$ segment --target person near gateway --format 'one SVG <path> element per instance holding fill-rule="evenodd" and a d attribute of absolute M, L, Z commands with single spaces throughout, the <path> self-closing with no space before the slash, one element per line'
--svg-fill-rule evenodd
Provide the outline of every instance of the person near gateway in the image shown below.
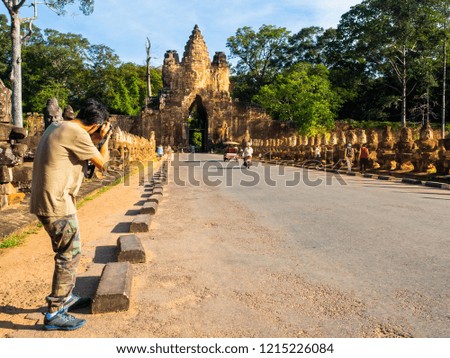
<path fill-rule="evenodd" d="M 350 173 L 352 171 L 352 167 L 354 158 L 354 149 L 353 149 L 351 144 L 349 143 L 348 142 L 346 149 L 345 147 L 344 155 L 347 165 L 347 171 Z"/>
<path fill-rule="evenodd" d="M 246 145 L 245 150 L 244 148 L 243 155 L 242 155 L 245 163 L 252 160 L 253 153 L 253 149 L 250 142 L 247 142 Z"/>
<path fill-rule="evenodd" d="M 49 235 L 54 253 L 54 268 L 51 292 L 46 298 L 48 309 L 44 319 L 44 330 L 74 330 L 83 326 L 87 321 L 72 316 L 68 312 L 91 305 L 91 298 L 76 296 L 73 291 L 76 279 L 76 270 L 80 259 L 81 247 L 76 205 L 76 197 L 84 177 L 83 170 L 84 163 L 89 159 L 99 169 L 105 170 L 108 158 L 108 144 L 109 136 L 99 151 L 92 141 L 91 135 L 97 132 L 103 137 L 108 136 L 110 124 L 107 120 L 109 116 L 105 106 L 94 99 L 88 99 L 75 119 L 53 123 L 46 129 L 38 145 L 34 159 L 30 205 L 30 212 L 36 215 Z"/>
<path fill-rule="evenodd" d="M 369 151 L 365 143 L 363 144 L 362 145 L 359 154 L 360 172 L 361 174 L 366 172 L 365 171 L 367 170 L 369 162 Z"/>

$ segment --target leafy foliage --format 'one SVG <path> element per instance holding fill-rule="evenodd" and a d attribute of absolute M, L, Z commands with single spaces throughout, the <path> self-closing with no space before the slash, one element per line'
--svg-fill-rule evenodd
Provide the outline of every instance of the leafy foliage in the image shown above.
<path fill-rule="evenodd" d="M 64 15 L 65 13 L 65 8 L 69 5 L 71 5 L 77 2 L 79 2 L 79 6 L 80 12 L 81 10 L 84 15 L 88 15 L 92 13 L 94 9 L 94 0 L 47 0 L 46 5 L 51 8 L 55 11 L 60 15 Z"/>
<path fill-rule="evenodd" d="M 115 51 L 105 45 L 91 45 L 88 40 L 80 35 L 68 33 L 61 33 L 55 30 L 47 29 L 43 31 L 35 27 L 33 35 L 27 42 L 22 51 L 23 59 L 22 67 L 23 73 L 23 91 L 24 111 L 31 112 L 42 112 L 49 98 L 56 97 L 61 107 L 69 104 L 76 108 L 87 98 L 94 97 L 104 102 L 112 113 L 118 114 L 137 115 L 144 104 L 146 96 L 146 67 L 130 63 L 122 63 Z M 5 43 L 5 48 L 10 45 L 9 30 L 6 17 L 0 15 L 0 44 Z M 10 66 L 10 58 L 5 51 L 0 54 L 0 72 L 2 79 L 6 79 Z M 156 94 L 162 87 L 161 70 L 151 68 L 152 89 Z"/>
<path fill-rule="evenodd" d="M 297 63 L 322 64 L 329 70 L 330 88 L 341 104 L 337 113 L 339 118 L 358 118 L 358 120 L 417 121 L 428 118 L 432 121 L 442 119 L 444 84 L 444 78 L 450 67 L 449 62 L 448 40 L 450 36 L 450 0 L 415 1 L 411 0 L 364 0 L 343 14 L 337 28 L 324 29 L 316 26 L 304 28 L 293 34 L 283 28 L 265 25 L 257 32 L 248 27 L 238 29 L 235 36 L 229 38 L 227 44 L 233 57 L 239 58 L 232 76 L 233 96 L 248 102 L 257 99 L 281 119 L 294 118 L 296 111 L 292 107 L 293 96 L 283 95 L 281 88 L 292 90 L 286 82 L 286 75 Z M 305 121 L 312 125 L 308 130 L 316 131 L 314 121 Z M 306 101 L 304 95 L 297 99 Z M 268 98 L 274 99 L 274 103 L 269 103 Z M 450 104 L 447 95 L 446 106 Z"/>
<path fill-rule="evenodd" d="M 272 84 L 263 86 L 254 99 L 258 103 L 276 118 L 286 121 L 294 121 L 302 134 L 313 135 L 332 129 L 334 125 L 334 120 L 339 103 L 338 98 L 331 88 L 328 78 L 328 72 L 324 65 L 311 65 L 304 63 L 298 63 L 279 75 Z"/>
<path fill-rule="evenodd" d="M 0 78 L 5 80 L 8 76 L 7 75 L 10 70 L 10 65 L 11 45 L 8 22 L 6 16 L 0 13 L 0 48 L 2 49 L 0 52 Z"/>
<path fill-rule="evenodd" d="M 52 29 L 42 30 L 33 25 L 33 33 L 22 46 L 22 85 L 23 110 L 27 112 L 42 112 L 49 98 L 56 97 L 61 107 L 69 104 L 76 108 L 88 97 L 94 97 L 104 102 L 112 113 L 133 115 L 138 114 L 144 104 L 146 96 L 146 67 L 130 63 L 123 63 L 114 51 L 106 45 L 93 45 L 85 38 L 78 34 L 62 33 Z M 2 50 L 0 54 L 0 77 L 9 86 L 9 74 L 11 70 L 11 41 L 10 28 L 7 17 L 0 14 L 0 46 Z M 94 0 L 51 0 L 44 3 L 59 14 L 64 14 L 67 7 L 77 3 L 85 16 L 93 12 Z M 157 93 L 162 87 L 161 71 L 152 67 L 151 72 L 153 93 Z"/>
<path fill-rule="evenodd" d="M 331 125 L 333 118 L 356 118 L 360 121 L 399 121 L 405 117 L 410 122 L 428 118 L 437 122 L 442 119 L 445 77 L 449 82 L 450 56 L 448 41 L 450 37 L 450 0 L 429 0 L 425 1 L 403 0 L 363 0 L 342 16 L 337 28 L 324 29 L 316 26 L 306 27 L 293 34 L 282 26 L 262 25 L 257 31 L 247 26 L 237 29 L 235 35 L 228 38 L 227 44 L 232 58 L 238 59 L 236 65 L 232 67 L 232 95 L 244 102 L 257 101 L 279 119 L 296 121 L 301 131 L 308 133 L 319 132 Z M 87 97 L 96 97 L 106 103 L 112 113 L 137 114 L 144 103 L 146 97 L 145 66 L 122 62 L 113 49 L 105 45 L 93 45 L 80 35 L 64 34 L 54 30 L 36 31 L 26 43 L 23 52 L 23 101 L 25 111 L 41 111 L 48 96 L 56 96 L 61 104 L 69 103 L 75 107 Z M 10 30 L 5 15 L 0 15 L 0 76 L 7 85 L 12 64 Z M 61 14 L 68 5 L 78 4 L 83 13 L 88 14 L 93 10 L 94 0 L 50 0 L 45 3 Z M 152 93 L 157 93 L 162 87 L 161 70 L 152 68 Z M 445 104 L 450 109 L 449 95 Z"/>
<path fill-rule="evenodd" d="M 280 28 L 270 25 L 262 25 L 257 33 L 250 27 L 246 26 L 237 30 L 236 35 L 228 38 L 227 46 L 230 50 L 231 56 L 238 58 L 237 67 L 233 70 L 237 76 L 235 78 L 234 95 L 245 101 L 250 99 L 264 85 L 270 83 L 281 70 L 283 66 L 284 51 L 286 50 L 289 32 L 284 28 Z"/>

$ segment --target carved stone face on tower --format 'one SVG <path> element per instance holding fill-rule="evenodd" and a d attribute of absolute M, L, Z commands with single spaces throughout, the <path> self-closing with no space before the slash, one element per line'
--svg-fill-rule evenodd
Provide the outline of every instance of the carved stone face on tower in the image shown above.
<path fill-rule="evenodd" d="M 295 129 L 293 125 L 288 125 L 272 120 L 267 112 L 260 108 L 249 105 L 236 99 L 232 99 L 230 93 L 230 77 L 229 68 L 225 54 L 221 52 L 215 52 L 212 61 L 202 34 L 196 25 L 186 44 L 182 58 L 178 57 L 176 51 L 171 50 L 166 52 L 162 69 L 163 88 L 157 99 L 146 107 L 142 114 L 142 135 L 146 137 L 150 135 L 149 128 L 155 130 L 156 137 L 166 146 L 165 138 L 173 137 L 173 143 L 178 148 L 184 148 L 192 144 L 193 133 L 201 133 L 202 150 L 218 145 L 225 140 L 235 140 L 241 142 L 244 138 L 246 129 L 249 129 L 251 137 L 260 138 L 278 136 L 285 133 L 287 137 L 295 134 Z M 174 125 L 168 126 L 172 120 Z M 190 120 L 195 117 L 195 121 Z"/>
<path fill-rule="evenodd" d="M 225 92 L 229 97 L 229 89 L 230 85 L 229 78 L 229 69 L 224 52 L 216 52 L 212 62 L 211 61 L 206 44 L 198 26 L 196 24 L 186 44 L 181 63 L 176 51 L 172 50 L 166 52 L 163 67 L 163 84 L 165 88 L 173 93 L 187 94 L 194 91 L 198 93 L 202 91 L 207 92 L 212 97 L 217 96 L 216 92 L 221 93 L 221 97 Z"/>

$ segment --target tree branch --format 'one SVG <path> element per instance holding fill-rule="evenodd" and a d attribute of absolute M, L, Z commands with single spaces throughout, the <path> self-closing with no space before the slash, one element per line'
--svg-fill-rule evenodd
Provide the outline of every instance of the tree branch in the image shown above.
<path fill-rule="evenodd" d="M 12 9 L 15 13 L 16 12 L 23 6 L 26 1 L 27 0 L 21 0 L 18 4 L 12 7 Z"/>

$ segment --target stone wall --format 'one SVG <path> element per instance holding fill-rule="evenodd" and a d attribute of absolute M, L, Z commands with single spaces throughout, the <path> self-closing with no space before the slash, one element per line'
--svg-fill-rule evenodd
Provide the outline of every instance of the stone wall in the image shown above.
<path fill-rule="evenodd" d="M 11 110 L 11 91 L 5 87 L 0 79 L 0 210 L 11 204 L 19 202 L 24 198 L 25 194 L 19 192 L 18 187 L 21 183 L 26 180 L 30 172 L 23 168 L 22 166 L 28 147 L 24 141 L 28 134 L 27 129 L 16 127 L 12 125 Z"/>

